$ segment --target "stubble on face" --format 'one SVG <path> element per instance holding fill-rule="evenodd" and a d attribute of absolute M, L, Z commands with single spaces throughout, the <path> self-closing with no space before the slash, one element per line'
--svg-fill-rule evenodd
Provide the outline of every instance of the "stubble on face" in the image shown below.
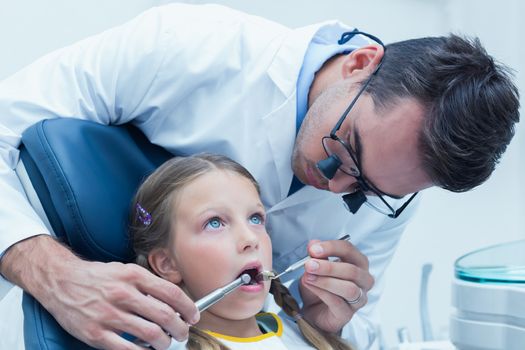
<path fill-rule="evenodd" d="M 307 174 L 307 169 L 313 170 L 315 178 L 321 187 L 326 188 L 327 181 L 318 174 L 315 163 L 327 157 L 322 145 L 322 138 L 328 135 L 345 109 L 352 96 L 352 88 L 354 85 L 350 80 L 343 80 L 328 87 L 313 100 L 307 112 L 296 139 L 292 156 L 292 170 L 302 183 L 313 185 Z M 350 115 L 345 122 L 346 123 Z"/>

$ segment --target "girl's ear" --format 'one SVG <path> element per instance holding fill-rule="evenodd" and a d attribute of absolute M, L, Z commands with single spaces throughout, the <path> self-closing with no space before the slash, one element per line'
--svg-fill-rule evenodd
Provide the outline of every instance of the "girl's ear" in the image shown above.
<path fill-rule="evenodd" d="M 171 257 L 166 249 L 158 248 L 152 251 L 148 256 L 148 262 L 152 269 L 161 277 L 173 283 L 177 284 L 181 282 L 182 280 L 181 274 L 173 258 Z"/>

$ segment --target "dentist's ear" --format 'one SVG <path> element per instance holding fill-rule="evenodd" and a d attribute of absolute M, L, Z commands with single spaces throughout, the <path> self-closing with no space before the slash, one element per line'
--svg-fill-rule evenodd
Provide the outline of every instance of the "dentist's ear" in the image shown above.
<path fill-rule="evenodd" d="M 166 249 L 158 248 L 151 251 L 148 257 L 148 262 L 152 269 L 161 277 L 173 283 L 177 284 L 181 282 L 182 277 L 178 269 L 174 260 L 168 253 Z"/>
<path fill-rule="evenodd" d="M 372 73 L 380 62 L 384 54 L 384 48 L 379 45 L 369 45 L 356 49 L 347 55 L 346 55 L 342 65 L 342 70 L 341 72 L 343 79 L 349 78 L 357 73 L 364 72 L 367 76 Z"/>

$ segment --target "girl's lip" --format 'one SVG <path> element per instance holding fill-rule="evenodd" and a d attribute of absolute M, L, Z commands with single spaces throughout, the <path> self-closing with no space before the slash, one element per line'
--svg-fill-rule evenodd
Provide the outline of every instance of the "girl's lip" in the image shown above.
<path fill-rule="evenodd" d="M 259 292 L 263 290 L 263 283 L 265 282 L 258 282 L 257 284 L 251 285 L 253 284 L 248 285 L 244 285 L 239 288 L 240 291 L 252 293 Z"/>
<path fill-rule="evenodd" d="M 244 266 L 239 273 L 238 277 L 239 276 L 241 276 L 244 271 L 252 269 L 255 269 L 257 272 L 258 273 L 262 271 L 262 263 L 259 261 L 252 261 Z"/>

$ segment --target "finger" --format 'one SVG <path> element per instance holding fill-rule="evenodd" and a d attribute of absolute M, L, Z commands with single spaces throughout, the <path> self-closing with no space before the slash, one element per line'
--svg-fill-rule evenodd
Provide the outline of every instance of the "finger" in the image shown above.
<path fill-rule="evenodd" d="M 343 240 L 330 240 L 328 241 L 313 241 L 309 242 L 308 249 L 310 256 L 321 259 L 326 259 L 329 257 L 339 257 L 342 261 L 356 265 L 368 271 L 369 265 L 368 258 L 357 249 L 354 245 L 347 241 Z"/>
<path fill-rule="evenodd" d="M 374 280 L 371 274 L 367 271 L 355 265 L 344 262 L 337 262 L 325 260 L 315 259 L 312 258 L 305 263 L 305 271 L 310 274 L 321 276 L 330 277 L 342 280 L 352 281 L 366 291 L 370 290 L 374 284 Z"/>
<path fill-rule="evenodd" d="M 151 295 L 156 299 L 170 306 L 174 311 L 178 312 L 185 321 L 191 324 L 196 324 L 199 320 L 200 316 L 197 308 L 193 301 L 178 286 L 151 273 L 145 269 L 137 266 L 141 271 L 137 272 L 138 275 L 135 281 L 140 291 L 147 295 Z"/>
<path fill-rule="evenodd" d="M 314 285 L 306 283 L 304 284 L 305 288 L 309 290 L 313 294 L 317 296 L 326 307 L 328 307 L 330 314 L 332 314 L 335 320 L 341 320 L 350 319 L 355 311 L 353 309 L 349 309 L 349 305 L 340 297 L 333 294 Z"/>
<path fill-rule="evenodd" d="M 171 338 L 161 327 L 156 324 L 136 315 L 125 313 L 120 313 L 118 318 L 116 318 L 108 323 L 113 329 L 130 334 L 150 345 L 157 350 L 167 350 L 171 342 Z"/>
<path fill-rule="evenodd" d="M 318 275 L 305 274 L 303 280 L 307 285 L 316 287 L 326 292 L 332 296 L 344 300 L 342 301 L 355 300 L 362 293 L 359 303 L 353 304 L 354 308 L 358 304 L 362 306 L 366 303 L 366 291 L 356 284 L 352 282 L 328 277 L 316 276 Z M 332 297 L 331 300 L 335 300 Z"/>
<path fill-rule="evenodd" d="M 147 348 L 134 343 L 113 332 L 107 331 L 109 332 L 104 333 L 103 337 L 101 337 L 98 343 L 92 344 L 88 344 L 94 347 L 102 349 L 119 349 L 140 350 L 147 349 Z"/>
<path fill-rule="evenodd" d="M 167 332 L 174 338 L 179 341 L 187 339 L 189 331 L 189 325 L 182 319 L 180 315 L 176 312 L 168 305 L 158 300 L 151 296 L 145 296 L 141 294 L 139 299 L 129 305 L 131 311 L 158 325 Z"/>

